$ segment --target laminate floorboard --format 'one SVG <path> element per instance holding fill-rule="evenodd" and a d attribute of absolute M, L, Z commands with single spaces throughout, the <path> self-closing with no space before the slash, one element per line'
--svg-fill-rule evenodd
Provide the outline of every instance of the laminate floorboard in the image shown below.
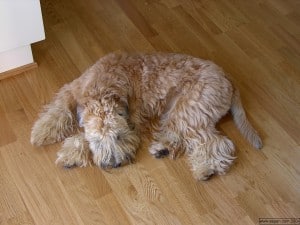
<path fill-rule="evenodd" d="M 11 78 L 0 80 L 0 224 L 34 224 L 38 225 L 59 224 L 79 224 L 83 225 L 102 224 L 196 224 L 212 225 L 235 224 L 248 225 L 259 224 L 260 218 L 300 218 L 300 212 L 300 0 L 294 0 L 138 0 L 41 0 L 46 36 L 46 40 L 33 44 L 33 55 L 39 67 Z M 217 176 L 206 182 L 198 182 L 194 180 L 184 157 L 174 161 L 166 158 L 157 161 L 148 154 L 146 140 L 138 151 L 136 163 L 106 172 L 94 166 L 83 168 L 65 169 L 54 164 L 60 143 L 39 148 L 34 147 L 29 143 L 31 127 L 43 105 L 49 102 L 54 93 L 64 84 L 76 78 L 99 58 L 112 51 L 132 51 L 149 52 L 162 51 L 186 53 L 202 58 L 213 60 L 231 74 L 240 90 L 244 105 L 250 120 L 261 135 L 264 143 L 262 150 L 255 150 L 241 137 L 229 114 L 217 124 L 221 131 L 232 139 L 236 146 L 237 160 L 225 176 Z"/>

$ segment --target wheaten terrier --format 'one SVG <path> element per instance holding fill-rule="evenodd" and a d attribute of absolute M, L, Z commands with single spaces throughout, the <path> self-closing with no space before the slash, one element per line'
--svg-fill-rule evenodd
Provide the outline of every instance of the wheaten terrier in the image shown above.
<path fill-rule="evenodd" d="M 118 167 L 132 161 L 140 144 L 140 132 L 146 121 L 158 119 L 159 123 L 153 131 L 153 140 L 149 148 L 150 153 L 158 158 L 170 153 L 174 156 L 179 152 L 186 152 L 195 179 L 206 180 L 213 174 L 224 174 L 235 158 L 234 153 L 234 145 L 229 139 L 216 130 L 215 126 L 219 119 L 230 110 L 236 125 L 245 138 L 256 148 L 262 148 L 262 141 L 247 119 L 241 103 L 239 93 L 223 70 L 212 62 L 181 54 L 140 54 L 112 53 L 102 58 L 80 77 L 62 87 L 51 103 L 47 105 L 32 128 L 31 143 L 38 146 L 49 144 L 64 140 L 63 148 L 58 152 L 58 162 L 68 166 L 86 166 L 91 159 L 96 165 L 102 168 Z"/>

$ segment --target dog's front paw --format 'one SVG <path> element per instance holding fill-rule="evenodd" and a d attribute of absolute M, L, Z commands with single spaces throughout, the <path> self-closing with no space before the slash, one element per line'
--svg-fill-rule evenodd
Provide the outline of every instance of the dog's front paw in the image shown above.
<path fill-rule="evenodd" d="M 84 134 L 80 134 L 73 136 L 66 139 L 65 140 L 61 150 L 57 153 L 57 157 L 56 164 L 61 164 L 66 168 L 70 168 L 76 166 L 83 167 L 87 166 L 90 162 L 89 156 L 90 152 L 88 144 L 84 138 Z"/>

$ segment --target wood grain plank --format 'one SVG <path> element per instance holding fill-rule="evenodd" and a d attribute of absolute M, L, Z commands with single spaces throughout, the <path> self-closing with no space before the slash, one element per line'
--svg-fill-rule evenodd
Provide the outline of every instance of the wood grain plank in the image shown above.
<path fill-rule="evenodd" d="M 1 126 L 0 133 L 0 146 L 3 146 L 16 141 L 17 139 L 17 138 L 12 129 L 9 123 L 6 118 L 6 115 L 0 113 L 0 122 Z"/>
<path fill-rule="evenodd" d="M 300 35 L 299 18 L 300 4 L 298 0 L 255 0 L 251 1 L 229 0 L 117 0 L 113 1 L 99 0 L 41 0 L 46 34 L 46 40 L 32 45 L 34 57 L 39 66 L 12 78 L 0 80 L 0 224 L 155 224 L 195 224 L 212 225 L 235 224 L 258 224 L 259 218 L 300 218 L 300 201 L 300 146 L 299 128 L 300 124 L 300 63 Z M 158 161 L 148 154 L 149 134 L 145 134 L 135 164 L 105 172 L 94 166 L 83 168 L 65 169 L 54 164 L 60 143 L 40 148 L 32 147 L 29 142 L 32 123 L 36 119 L 41 106 L 49 102 L 54 94 L 61 86 L 77 77 L 100 57 L 107 53 L 120 50 L 150 52 L 155 51 L 169 51 L 186 53 L 215 61 L 229 73 L 240 90 L 243 103 L 250 121 L 263 138 L 264 146 L 260 151 L 254 150 L 240 134 L 228 114 L 218 125 L 220 132 L 232 139 L 236 147 L 237 160 L 225 176 L 217 176 L 206 182 L 194 181 L 185 156 L 174 161 L 166 158 Z"/>

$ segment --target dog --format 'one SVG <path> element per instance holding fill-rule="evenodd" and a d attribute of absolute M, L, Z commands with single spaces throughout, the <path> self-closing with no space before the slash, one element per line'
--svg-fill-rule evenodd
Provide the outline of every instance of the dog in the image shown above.
<path fill-rule="evenodd" d="M 234 153 L 235 149 L 233 142 L 216 129 L 216 124 L 229 110 L 232 114 L 234 122 L 241 133 L 255 148 L 259 149 L 263 146 L 261 139 L 256 131 L 249 122 L 242 105 L 239 92 L 227 74 L 213 62 L 182 54 L 170 53 L 151 53 L 147 54 L 111 53 L 101 58 L 78 78 L 62 87 L 51 102 L 45 106 L 38 119 L 33 126 L 31 134 L 31 144 L 38 146 L 50 144 L 64 140 L 62 148 L 58 153 L 57 162 L 67 167 L 88 165 L 91 161 L 98 166 L 104 169 L 118 167 L 133 162 L 136 152 L 140 145 L 140 133 L 145 123 L 156 118 L 157 122 L 153 131 L 153 140 L 149 147 L 149 152 L 158 159 L 169 154 L 176 157 L 180 152 L 186 154 L 194 177 L 198 180 L 206 180 L 214 174 L 225 174 L 236 157 Z"/>

